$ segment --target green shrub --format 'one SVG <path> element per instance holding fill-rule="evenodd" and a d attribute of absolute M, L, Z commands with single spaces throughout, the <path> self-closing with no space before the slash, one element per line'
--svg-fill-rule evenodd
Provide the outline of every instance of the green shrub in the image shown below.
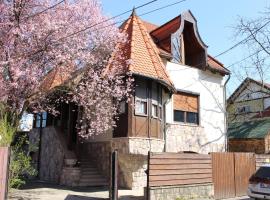
<path fill-rule="evenodd" d="M 0 147 L 10 147 L 11 149 L 10 163 L 9 172 L 9 187 L 17 188 L 25 184 L 25 179 L 30 176 L 36 176 L 36 170 L 32 167 L 31 163 L 31 159 L 28 155 L 27 149 L 24 147 L 29 146 L 26 135 L 18 135 L 15 140 L 16 131 L 18 126 L 17 120 L 16 116 L 9 113 L 5 106 L 2 104 L 0 104 Z"/>
<path fill-rule="evenodd" d="M 10 148 L 12 149 L 11 156 L 10 171 L 10 175 L 9 186 L 13 188 L 17 188 L 25 184 L 25 180 L 30 176 L 36 176 L 37 172 L 36 171 L 31 164 L 31 158 L 27 155 L 27 151 L 23 150 L 24 145 L 28 142 L 25 136 L 20 136 L 16 142 L 17 143 Z"/>

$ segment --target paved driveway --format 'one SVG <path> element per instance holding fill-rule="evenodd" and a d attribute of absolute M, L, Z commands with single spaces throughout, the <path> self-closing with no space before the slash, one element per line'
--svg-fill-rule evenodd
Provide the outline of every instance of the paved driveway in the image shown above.
<path fill-rule="evenodd" d="M 9 193 L 9 200 L 101 200 L 108 199 L 109 196 L 107 188 L 73 188 L 65 187 L 57 185 L 38 182 L 34 182 L 27 185 L 23 189 L 17 190 L 12 189 Z M 120 196 L 119 200 L 143 200 L 143 191 L 121 190 L 119 190 L 119 196 Z M 247 197 L 241 197 L 237 198 L 227 199 L 228 200 L 251 200 Z"/>
<path fill-rule="evenodd" d="M 9 200 L 99 200 L 108 199 L 109 195 L 108 190 L 105 188 L 72 188 L 64 187 L 56 185 L 37 182 L 26 185 L 23 189 L 18 190 L 12 189 L 9 193 Z M 119 192 L 120 200 L 139 200 L 143 199 L 143 191 L 120 190 Z"/>

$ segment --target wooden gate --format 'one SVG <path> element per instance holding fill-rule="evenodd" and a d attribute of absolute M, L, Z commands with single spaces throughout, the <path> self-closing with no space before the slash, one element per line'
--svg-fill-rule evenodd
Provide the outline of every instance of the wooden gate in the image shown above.
<path fill-rule="evenodd" d="M 7 191 L 8 185 L 7 187 L 8 179 L 8 173 L 9 155 L 9 148 L 5 147 L 0 147 L 0 200 L 5 200 L 7 197 Z"/>
<path fill-rule="evenodd" d="M 212 153 L 212 163 L 214 190 L 215 199 L 229 198 L 237 196 L 241 196 L 246 195 L 248 184 L 248 180 L 251 175 L 255 172 L 255 155 L 252 153 Z"/>

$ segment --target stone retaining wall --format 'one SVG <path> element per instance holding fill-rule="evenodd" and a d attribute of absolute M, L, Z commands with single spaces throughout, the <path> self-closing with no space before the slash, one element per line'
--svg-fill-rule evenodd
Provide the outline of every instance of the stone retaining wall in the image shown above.
<path fill-rule="evenodd" d="M 204 128 L 200 126 L 190 125 L 170 124 L 167 125 L 166 138 L 166 152 L 175 152 L 188 151 L 192 151 L 200 153 L 208 153 L 209 151 L 208 147 L 202 145 L 206 143 L 207 141 L 206 135 L 204 131 Z"/>
<path fill-rule="evenodd" d="M 105 142 L 97 141 L 83 143 L 83 152 L 84 156 L 88 154 L 90 158 L 96 165 L 103 175 L 105 175 L 108 179 L 110 171 L 110 159 L 109 154 L 114 150 L 118 150 L 119 170 L 119 186 L 130 189 L 142 189 L 146 186 L 147 182 L 147 177 L 145 171 L 147 168 L 147 159 L 148 151 L 151 149 L 152 152 L 162 152 L 164 148 L 164 141 L 159 139 L 151 138 L 136 138 L 130 137 L 128 138 L 114 138 L 110 141 L 103 141 Z"/>
<path fill-rule="evenodd" d="M 213 184 L 198 184 L 194 185 L 186 185 L 157 187 L 150 187 L 149 192 L 150 196 L 149 200 L 176 200 L 177 198 L 182 199 L 192 199 L 196 200 L 205 199 L 210 199 L 213 197 L 214 193 L 214 189 Z"/>
<path fill-rule="evenodd" d="M 80 152 L 82 157 L 88 156 L 89 154 L 89 158 L 101 173 L 108 178 L 110 174 L 110 159 L 111 147 L 111 143 L 106 141 L 107 142 L 95 142 L 97 141 L 93 142 L 84 143 L 80 146 L 82 146 L 81 152 Z"/>
<path fill-rule="evenodd" d="M 60 177 L 62 173 L 63 164 L 64 160 L 64 151 L 57 133 L 54 127 L 47 127 L 42 129 L 41 145 L 41 149 L 40 170 L 40 178 L 41 180 L 50 182 L 55 183 L 59 183 L 60 181 Z"/>
<path fill-rule="evenodd" d="M 126 154 L 144 155 L 148 155 L 148 151 L 155 152 L 163 152 L 164 148 L 164 140 L 153 138 L 130 137 L 126 138 L 126 137 L 120 138 L 113 138 L 112 141 L 112 149 L 118 149 L 119 153 Z"/>

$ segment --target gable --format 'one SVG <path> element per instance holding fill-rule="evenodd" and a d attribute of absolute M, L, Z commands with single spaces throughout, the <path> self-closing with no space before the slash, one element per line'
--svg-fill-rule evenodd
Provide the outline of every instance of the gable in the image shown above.
<path fill-rule="evenodd" d="M 250 100 L 257 99 L 265 97 L 269 97 L 270 88 L 269 88 L 267 84 L 264 84 L 264 85 L 260 82 L 252 79 L 250 78 L 246 78 L 234 92 L 228 99 L 227 101 L 229 104 L 234 102 L 238 102 Z"/>

